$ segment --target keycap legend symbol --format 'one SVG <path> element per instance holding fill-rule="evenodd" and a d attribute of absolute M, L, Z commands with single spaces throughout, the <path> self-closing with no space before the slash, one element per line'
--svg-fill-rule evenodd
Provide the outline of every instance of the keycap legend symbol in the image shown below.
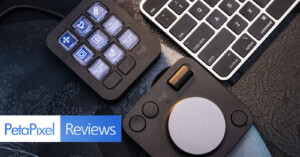
<path fill-rule="evenodd" d="M 70 37 L 63 37 L 63 43 L 70 43 Z"/>
<path fill-rule="evenodd" d="M 95 22 L 100 22 L 108 13 L 108 11 L 101 3 L 97 2 L 88 9 L 87 12 L 90 16 Z"/>
<path fill-rule="evenodd" d="M 81 28 L 79 29 L 84 29 L 85 24 L 83 23 L 85 22 L 81 21 L 77 24 L 77 27 Z"/>
<path fill-rule="evenodd" d="M 63 47 L 66 51 L 70 51 L 71 49 L 75 47 L 78 42 L 78 40 L 70 31 L 66 31 L 58 40 L 59 45 Z"/>
<path fill-rule="evenodd" d="M 98 7 L 94 7 L 94 15 L 97 16 L 98 16 L 99 12 L 99 11 Z"/>
<path fill-rule="evenodd" d="M 86 57 L 87 53 L 82 49 L 77 53 L 77 55 L 80 59 L 84 59 L 82 58 Z"/>
<path fill-rule="evenodd" d="M 95 44 L 99 44 L 100 40 L 101 42 L 101 38 L 97 33 L 92 39 L 92 40 Z"/>
<path fill-rule="evenodd" d="M 112 57 L 114 57 L 116 55 L 116 51 L 113 49 L 111 49 L 110 53 L 109 51 L 109 56 Z"/>

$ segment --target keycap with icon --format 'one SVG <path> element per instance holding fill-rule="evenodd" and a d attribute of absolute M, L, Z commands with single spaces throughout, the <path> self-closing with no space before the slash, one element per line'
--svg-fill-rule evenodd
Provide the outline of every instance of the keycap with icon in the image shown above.
<path fill-rule="evenodd" d="M 104 5 L 99 2 L 95 3 L 87 10 L 87 12 L 90 16 L 95 22 L 99 22 L 107 15 L 109 11 Z"/>
<path fill-rule="evenodd" d="M 59 39 L 58 41 L 59 45 L 65 49 L 66 51 L 70 51 L 71 49 L 75 47 L 78 42 L 78 40 L 70 31 L 66 31 Z"/>
<path fill-rule="evenodd" d="M 86 66 L 93 58 L 95 54 L 84 44 L 78 48 L 73 54 L 73 56 L 82 66 Z"/>
<path fill-rule="evenodd" d="M 92 30 L 94 26 L 93 25 L 86 17 L 83 16 L 79 18 L 72 26 L 73 28 L 79 35 L 84 37 L 85 36 Z"/>

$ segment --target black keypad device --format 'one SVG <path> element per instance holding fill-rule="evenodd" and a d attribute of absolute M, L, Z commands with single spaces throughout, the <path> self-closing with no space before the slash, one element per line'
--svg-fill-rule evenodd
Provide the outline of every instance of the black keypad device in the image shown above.
<path fill-rule="evenodd" d="M 54 54 L 64 62 L 68 66 L 85 82 L 105 100 L 117 100 L 134 82 L 154 61 L 160 55 L 160 44 L 154 37 L 145 30 L 131 17 L 115 3 L 110 0 L 84 0 L 47 36 L 47 44 Z"/>
<path fill-rule="evenodd" d="M 160 78 L 137 104 L 128 112 L 123 121 L 123 128 L 126 133 L 151 156 L 170 156 L 174 157 L 191 156 L 197 155 L 202 156 L 212 156 L 217 157 L 222 156 L 226 156 L 230 151 L 250 128 L 253 122 L 253 118 L 251 112 L 235 97 L 194 60 L 186 57 L 180 60 L 166 72 Z M 222 58 L 220 63 L 227 66 L 217 66 L 216 70 L 221 71 L 220 75 L 227 75 L 230 71 L 240 60 L 232 52 L 228 52 Z"/>
<path fill-rule="evenodd" d="M 223 81 L 230 80 L 241 67 L 276 28 L 300 1 L 300 0 L 142 0 L 140 6 L 141 12 L 152 22 L 184 50 L 217 78 Z M 223 63 L 226 67 L 228 62 L 239 60 L 230 68 L 220 68 Z M 233 55 L 228 56 L 228 52 Z"/>

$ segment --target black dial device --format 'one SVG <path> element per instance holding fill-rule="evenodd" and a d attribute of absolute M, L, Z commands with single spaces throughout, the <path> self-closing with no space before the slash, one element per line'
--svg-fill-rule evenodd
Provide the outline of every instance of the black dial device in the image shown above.
<path fill-rule="evenodd" d="M 152 156 L 225 156 L 252 126 L 253 120 L 251 112 L 235 97 L 195 61 L 189 58 L 183 58 L 170 68 L 153 86 L 149 91 L 131 110 L 125 117 L 123 121 L 123 127 L 126 133 L 148 153 Z"/>

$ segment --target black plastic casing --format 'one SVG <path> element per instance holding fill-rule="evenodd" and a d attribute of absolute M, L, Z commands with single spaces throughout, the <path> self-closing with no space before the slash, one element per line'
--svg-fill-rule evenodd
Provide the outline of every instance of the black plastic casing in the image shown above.
<path fill-rule="evenodd" d="M 131 17 L 122 9 L 117 4 L 110 0 L 83 0 L 73 11 L 54 28 L 47 38 L 47 45 L 51 51 L 69 67 L 74 72 L 96 92 L 104 99 L 110 101 L 118 99 L 146 70 L 158 57 L 161 51 L 160 43 L 148 32 L 143 28 Z M 125 52 L 125 57 L 115 66 L 106 61 L 102 53 L 110 46 L 112 42 L 118 44 Z M 100 81 L 93 77 L 87 69 L 98 57 L 105 61 L 109 65 L 111 69 L 108 75 L 107 75 Z M 85 67 L 82 66 L 73 58 L 72 53 L 84 43 L 95 53 L 94 59 Z M 102 27 L 102 24 L 112 13 L 123 21 L 124 25 L 123 29 L 119 32 L 115 38 L 108 34 Z M 128 51 L 117 41 L 118 38 L 127 28 L 131 28 L 140 38 L 140 40 L 132 50 Z M 92 46 L 89 45 L 87 39 L 98 28 L 110 38 L 109 43 L 100 51 L 95 50 Z M 109 13 L 99 24 L 92 20 L 86 12 L 95 2 L 99 2 L 109 9 Z M 94 24 L 94 27 L 86 37 L 82 37 L 73 30 L 72 24 L 83 15 Z M 79 43 L 69 52 L 62 48 L 58 43 L 59 38 L 67 29 L 79 39 Z M 117 71 L 122 77 L 121 81 L 114 89 L 108 89 L 103 85 L 103 81 L 107 78 L 112 71 Z M 126 75 L 122 74 L 118 69 L 118 65 L 128 56 L 133 57 L 136 63 L 134 68 Z"/>

